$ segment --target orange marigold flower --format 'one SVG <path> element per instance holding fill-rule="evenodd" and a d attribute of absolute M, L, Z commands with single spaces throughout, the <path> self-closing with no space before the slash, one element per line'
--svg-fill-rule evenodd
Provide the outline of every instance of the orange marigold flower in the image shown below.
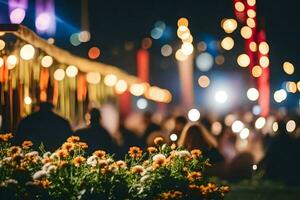
<path fill-rule="evenodd" d="M 154 140 L 154 144 L 156 145 L 160 145 L 163 144 L 164 140 L 162 137 L 156 137 Z"/>
<path fill-rule="evenodd" d="M 71 137 L 67 138 L 67 142 L 75 143 L 80 141 L 80 137 L 76 136 L 69 136 Z"/>
<path fill-rule="evenodd" d="M 68 151 L 64 149 L 60 149 L 56 151 L 57 156 L 60 158 L 67 158 L 69 155 Z"/>
<path fill-rule="evenodd" d="M 126 168 L 127 166 L 127 164 L 122 160 L 120 160 L 116 162 L 116 165 L 120 168 Z"/>
<path fill-rule="evenodd" d="M 147 149 L 150 155 L 151 154 L 156 153 L 157 152 L 157 148 L 155 147 L 148 147 Z"/>
<path fill-rule="evenodd" d="M 73 163 L 75 167 L 78 167 L 85 162 L 86 159 L 82 156 L 78 156 L 73 159 Z"/>
<path fill-rule="evenodd" d="M 11 133 L 7 133 L 5 134 L 0 134 L 0 141 L 2 141 L 6 142 L 12 138 L 13 138 L 13 134 Z"/>
<path fill-rule="evenodd" d="M 20 147 L 16 146 L 11 146 L 13 147 L 10 147 L 9 151 L 11 156 L 15 156 L 20 154 L 21 152 L 22 151 Z"/>
<path fill-rule="evenodd" d="M 158 167 L 163 166 L 166 162 L 166 157 L 162 154 L 158 154 L 154 156 L 153 155 L 153 159 L 152 157 L 153 161 L 154 167 Z"/>
<path fill-rule="evenodd" d="M 202 151 L 198 149 L 195 149 L 191 151 L 191 154 L 193 158 L 197 158 L 201 156 L 202 155 Z"/>
<path fill-rule="evenodd" d="M 24 141 L 22 144 L 22 148 L 24 149 L 28 149 L 33 146 L 33 145 L 32 141 L 26 140 L 28 141 Z"/>
<path fill-rule="evenodd" d="M 73 150 L 74 146 L 74 143 L 69 142 L 65 142 L 62 146 L 62 149 L 69 151 L 68 152 L 72 150 Z"/>
<path fill-rule="evenodd" d="M 97 157 L 102 159 L 106 157 L 106 152 L 102 150 L 97 150 L 95 151 L 94 151 L 93 155 L 97 156 Z"/>
<path fill-rule="evenodd" d="M 133 158 L 140 158 L 142 156 L 142 152 L 141 148 L 137 147 L 138 146 L 133 146 L 132 148 L 131 146 L 128 152 L 129 156 Z"/>
<path fill-rule="evenodd" d="M 63 168 L 67 166 L 68 162 L 66 161 L 60 161 L 58 164 L 58 168 Z"/>
<path fill-rule="evenodd" d="M 131 169 L 132 173 L 136 173 L 141 174 L 145 172 L 145 171 L 144 167 L 140 165 L 135 165 L 137 166 L 133 166 Z"/>
<path fill-rule="evenodd" d="M 80 148 L 85 149 L 89 148 L 88 147 L 87 143 L 83 142 L 78 142 L 77 144 Z"/>
<path fill-rule="evenodd" d="M 187 177 L 190 182 L 192 182 L 200 179 L 201 177 L 201 172 L 193 172 L 189 173 Z"/>

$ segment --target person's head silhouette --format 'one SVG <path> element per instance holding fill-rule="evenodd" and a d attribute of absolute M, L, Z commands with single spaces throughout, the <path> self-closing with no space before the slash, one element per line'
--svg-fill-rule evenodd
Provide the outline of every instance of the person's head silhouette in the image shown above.
<path fill-rule="evenodd" d="M 98 125 L 99 125 L 101 119 L 101 115 L 100 111 L 96 108 L 92 108 L 89 112 L 90 116 L 90 124 L 91 126 Z"/>
<path fill-rule="evenodd" d="M 42 112 L 51 112 L 53 108 L 54 107 L 52 103 L 48 102 L 41 102 L 39 106 L 39 110 Z"/>

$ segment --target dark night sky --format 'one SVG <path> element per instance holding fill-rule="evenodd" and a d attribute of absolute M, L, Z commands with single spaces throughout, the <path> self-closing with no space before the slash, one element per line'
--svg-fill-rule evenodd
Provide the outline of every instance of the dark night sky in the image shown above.
<path fill-rule="evenodd" d="M 58 23 L 56 37 L 57 45 L 65 48 L 78 55 L 86 56 L 89 48 L 93 46 L 98 46 L 101 50 L 102 54 L 98 60 L 102 62 L 116 65 L 131 73 L 135 73 L 135 59 L 134 52 L 139 48 L 141 40 L 145 37 L 149 37 L 153 24 L 158 20 L 162 20 L 169 26 L 173 28 L 173 39 L 164 42 L 155 40 L 150 50 L 151 56 L 151 81 L 164 87 L 171 88 L 176 88 L 179 84 L 166 81 L 165 76 L 172 76 L 175 82 L 177 77 L 176 68 L 176 63 L 173 56 L 169 58 L 165 58 L 160 55 L 160 47 L 165 43 L 171 43 L 174 48 L 180 42 L 176 35 L 176 26 L 178 17 L 187 17 L 190 22 L 190 29 L 195 41 L 198 42 L 208 35 L 214 39 L 218 40 L 223 38 L 226 35 L 219 25 L 222 18 L 234 17 L 232 2 L 231 0 L 159 0 L 133 0 L 129 1 L 121 0 L 89 0 L 89 11 L 90 29 L 92 36 L 92 40 L 88 43 L 83 44 L 78 47 L 72 47 L 69 42 L 69 38 L 72 33 L 80 30 L 81 0 L 56 0 L 56 15 L 62 21 Z M 272 90 L 279 89 L 282 82 L 290 80 L 299 81 L 300 73 L 296 66 L 300 65 L 300 43 L 298 38 L 300 34 L 299 11 L 300 1 L 296 0 L 279 1 L 271 0 L 257 0 L 258 10 L 258 22 L 264 25 L 267 33 L 267 39 L 270 45 L 271 75 Z M 223 66 L 214 66 L 212 72 L 217 71 L 221 69 L 229 72 L 233 71 L 238 72 L 242 70 L 237 67 L 235 60 L 238 54 L 243 52 L 243 42 L 237 31 L 232 36 L 236 41 L 236 45 L 233 51 L 224 53 L 225 58 L 225 62 Z M 291 61 L 296 67 L 296 74 L 289 76 L 285 75 L 282 69 L 282 63 L 286 60 Z M 127 41 L 134 42 L 136 48 L 131 52 L 125 52 L 124 45 Z M 25 19 L 26 26 L 33 27 L 32 19 L 34 14 Z M 0 8 L 1 12 L 0 17 L 7 11 L 2 12 L 5 7 L 3 3 Z M 34 13 L 33 0 L 31 3 L 30 13 Z M 248 72 L 244 70 L 244 74 Z"/>

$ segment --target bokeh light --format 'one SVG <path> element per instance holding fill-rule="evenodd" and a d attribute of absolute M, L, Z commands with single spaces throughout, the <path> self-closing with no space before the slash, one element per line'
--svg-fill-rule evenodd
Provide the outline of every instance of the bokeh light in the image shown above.
<path fill-rule="evenodd" d="M 128 86 L 127 82 L 124 80 L 118 80 L 115 86 L 115 89 L 117 94 L 121 94 L 123 93 L 127 90 Z"/>
<path fill-rule="evenodd" d="M 247 95 L 248 99 L 252 101 L 256 101 L 259 97 L 259 93 L 257 89 L 255 88 L 250 88 L 249 90 L 248 88 Z"/>
<path fill-rule="evenodd" d="M 20 51 L 20 55 L 22 59 L 26 60 L 30 60 L 34 57 L 35 53 L 35 51 L 34 47 L 30 44 L 27 44 L 23 46 Z"/>
<path fill-rule="evenodd" d="M 143 49 L 147 49 L 151 48 L 152 44 L 152 42 L 151 38 L 147 37 L 142 40 L 142 45 L 141 45 Z"/>
<path fill-rule="evenodd" d="M 45 12 L 46 13 L 42 13 L 38 15 L 35 22 L 35 27 L 36 25 L 37 30 L 41 31 L 45 31 L 51 27 L 51 18 L 50 14 Z"/>
<path fill-rule="evenodd" d="M 7 61 L 6 59 L 8 66 L 7 65 L 8 69 L 13 69 L 17 63 L 18 61 L 17 57 L 14 55 L 10 55 L 7 57 Z"/>
<path fill-rule="evenodd" d="M 287 61 L 283 63 L 283 69 L 286 74 L 291 75 L 294 73 L 295 69 L 293 64 Z"/>
<path fill-rule="evenodd" d="M 136 104 L 138 108 L 142 110 L 147 108 L 148 104 L 148 101 L 147 100 L 143 98 L 140 98 L 138 99 Z"/>
<path fill-rule="evenodd" d="M 256 11 L 252 9 L 249 9 L 247 12 L 247 16 L 250 18 L 255 18 L 256 16 Z"/>
<path fill-rule="evenodd" d="M 76 76 L 78 73 L 78 68 L 76 66 L 72 65 L 71 65 L 67 67 L 66 70 L 66 75 L 71 78 Z"/>
<path fill-rule="evenodd" d="M 24 98 L 24 102 L 27 106 L 28 105 L 32 104 L 32 100 L 31 97 L 27 96 L 25 97 Z"/>
<path fill-rule="evenodd" d="M 239 134 L 239 135 L 242 140 L 246 140 L 248 138 L 250 134 L 250 130 L 247 128 L 243 128 Z"/>
<path fill-rule="evenodd" d="M 225 60 L 224 56 L 223 55 L 219 55 L 215 57 L 215 62 L 217 65 L 221 65 L 224 64 Z"/>
<path fill-rule="evenodd" d="M 230 37 L 226 37 L 221 41 L 221 45 L 223 49 L 227 50 L 231 50 L 234 46 L 234 40 Z"/>
<path fill-rule="evenodd" d="M 254 105 L 252 108 L 252 113 L 255 115 L 259 115 L 261 113 L 261 109 L 259 105 Z"/>
<path fill-rule="evenodd" d="M 242 123 L 240 120 L 237 120 L 233 122 L 231 126 L 231 128 L 234 133 L 238 133 L 241 132 L 244 127 L 243 121 Z"/>
<path fill-rule="evenodd" d="M 215 100 L 217 103 L 222 104 L 226 102 L 227 102 L 228 98 L 228 96 L 227 92 L 223 90 L 220 90 L 216 92 L 215 95 Z"/>
<path fill-rule="evenodd" d="M 250 27 L 246 26 L 242 27 L 240 32 L 242 37 L 245 39 L 249 39 L 252 35 L 252 29 Z"/>
<path fill-rule="evenodd" d="M 197 46 L 197 50 L 200 52 L 206 51 L 207 47 L 207 44 L 203 41 L 202 41 L 198 43 Z"/>
<path fill-rule="evenodd" d="M 183 53 L 182 49 L 178 49 L 175 54 L 175 56 L 176 60 L 180 61 L 184 61 L 189 57 L 187 55 Z"/>
<path fill-rule="evenodd" d="M 0 39 L 0 51 L 4 49 L 5 47 L 5 42 L 4 41 Z"/>
<path fill-rule="evenodd" d="M 209 86 L 210 82 L 209 76 L 208 78 L 206 75 L 203 75 L 199 77 L 198 82 L 199 86 L 203 88 L 205 88 Z"/>
<path fill-rule="evenodd" d="M 109 74 L 105 76 L 104 80 L 104 84 L 110 87 L 112 87 L 116 84 L 118 80 L 116 75 L 113 74 Z"/>
<path fill-rule="evenodd" d="M 243 12 L 245 9 L 245 5 L 241 2 L 236 2 L 234 6 L 235 6 L 235 9 L 239 12 Z"/>
<path fill-rule="evenodd" d="M 223 21 L 222 19 L 221 25 L 225 32 L 227 33 L 231 33 L 236 30 L 237 26 L 238 25 L 236 20 L 234 19 L 224 19 Z"/>
<path fill-rule="evenodd" d="M 88 57 L 91 59 L 97 59 L 100 55 L 100 49 L 97 47 L 93 47 L 89 49 L 88 53 Z"/>
<path fill-rule="evenodd" d="M 62 69 L 56 69 L 54 72 L 54 79 L 58 81 L 62 81 L 64 79 L 65 75 L 65 71 Z"/>
<path fill-rule="evenodd" d="M 0 57 L 0 68 L 4 65 L 4 61 L 2 57 Z"/>
<path fill-rule="evenodd" d="M 247 4 L 250 6 L 254 6 L 256 4 L 256 0 L 247 0 Z"/>
<path fill-rule="evenodd" d="M 212 67 L 214 63 L 214 60 L 212 55 L 207 52 L 203 53 L 202 53 L 197 56 L 196 60 L 196 64 L 197 68 L 201 71 L 205 71 L 203 72 L 209 71 Z"/>
<path fill-rule="evenodd" d="M 26 11 L 22 8 L 16 8 L 10 12 L 10 17 L 9 15 L 11 23 L 15 24 L 19 24 L 22 23 L 23 19 L 24 20 L 26 13 Z"/>
<path fill-rule="evenodd" d="M 268 57 L 266 56 L 261 56 L 259 60 L 259 62 L 260 66 L 264 68 L 268 67 L 270 62 Z"/>
<path fill-rule="evenodd" d="M 248 55 L 246 54 L 242 54 L 238 56 L 237 61 L 238 65 L 242 67 L 248 67 L 250 63 L 250 59 Z"/>
<path fill-rule="evenodd" d="M 280 90 L 275 91 L 274 95 L 274 99 L 277 103 L 281 103 L 283 101 L 287 98 L 287 94 L 285 90 L 284 89 L 280 89 Z"/>
<path fill-rule="evenodd" d="M 170 136 L 170 140 L 173 142 L 177 141 L 178 137 L 175 133 L 172 133 Z"/>
<path fill-rule="evenodd" d="M 171 55 L 172 53 L 172 47 L 170 45 L 166 44 L 162 46 L 161 49 L 161 54 L 166 57 Z"/>
<path fill-rule="evenodd" d="M 141 84 L 135 83 L 137 84 L 133 84 L 129 87 L 131 88 L 129 89 L 131 94 L 135 96 L 140 96 L 144 94 L 145 92 L 145 87 Z"/>
<path fill-rule="evenodd" d="M 256 78 L 261 76 L 262 74 L 262 70 L 260 66 L 257 65 L 252 68 L 252 73 L 253 77 L 255 77 Z"/>
<path fill-rule="evenodd" d="M 297 84 L 295 82 L 289 81 L 286 83 L 286 89 L 288 92 L 295 93 L 297 92 Z"/>
<path fill-rule="evenodd" d="M 279 125 L 278 127 L 278 122 L 274 122 L 272 125 L 272 129 L 274 133 L 278 131 Z"/>
<path fill-rule="evenodd" d="M 73 46 L 77 46 L 81 44 L 80 40 L 79 39 L 79 34 L 77 33 L 73 33 L 70 37 L 70 42 Z"/>
<path fill-rule="evenodd" d="M 188 112 L 188 119 L 193 122 L 195 122 L 199 120 L 200 118 L 200 113 L 198 109 L 192 108 L 194 109 L 190 109 Z"/>
<path fill-rule="evenodd" d="M 178 19 L 177 23 L 178 27 L 183 26 L 184 26 L 188 27 L 189 23 L 187 18 L 181 17 L 183 18 Z"/>
<path fill-rule="evenodd" d="M 80 32 L 78 37 L 80 42 L 88 42 L 90 40 L 91 36 L 90 32 L 85 30 Z"/>
<path fill-rule="evenodd" d="M 211 130 L 212 134 L 214 134 L 216 136 L 220 135 L 222 131 L 222 124 L 220 122 L 216 121 L 212 123 Z"/>
<path fill-rule="evenodd" d="M 264 55 L 268 54 L 269 52 L 269 46 L 267 42 L 261 42 L 259 45 L 259 52 Z"/>
<path fill-rule="evenodd" d="M 101 79 L 101 77 L 99 73 L 97 72 L 88 72 L 86 75 L 86 79 L 88 83 L 92 84 L 96 84 L 100 83 Z"/>
<path fill-rule="evenodd" d="M 266 119 L 263 117 L 259 117 L 255 122 L 255 128 L 257 129 L 261 129 L 265 126 L 266 122 Z"/>
<path fill-rule="evenodd" d="M 50 67 L 53 63 L 53 58 L 52 57 L 47 55 L 48 56 L 44 56 L 41 60 L 41 65 L 46 68 Z"/>
<path fill-rule="evenodd" d="M 292 132 L 296 129 L 296 122 L 293 120 L 289 120 L 286 124 L 286 128 L 287 132 L 291 133 Z"/>
<path fill-rule="evenodd" d="M 194 49 L 193 45 L 190 43 L 183 43 L 181 47 L 181 49 L 183 53 L 183 54 L 188 55 L 192 54 Z"/>
<path fill-rule="evenodd" d="M 252 18 L 248 18 L 246 21 L 247 26 L 251 28 L 254 28 L 256 25 L 255 20 Z"/>
<path fill-rule="evenodd" d="M 250 41 L 249 48 L 252 52 L 256 52 L 257 50 L 257 46 L 256 42 L 252 41 L 251 43 Z"/>

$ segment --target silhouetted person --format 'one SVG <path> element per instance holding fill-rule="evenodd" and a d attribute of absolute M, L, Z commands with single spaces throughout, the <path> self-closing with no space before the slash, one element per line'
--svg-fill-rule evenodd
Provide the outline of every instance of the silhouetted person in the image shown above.
<path fill-rule="evenodd" d="M 88 153 L 91 153 L 96 150 L 104 150 L 110 153 L 114 153 L 115 149 L 115 145 L 107 130 L 101 125 L 101 114 L 99 110 L 95 108 L 94 108 L 89 111 L 90 116 L 90 123 L 88 127 L 86 128 L 80 129 L 75 132 L 75 135 L 79 136 L 84 143 L 85 141 L 88 145 Z"/>
<path fill-rule="evenodd" d="M 133 132 L 125 127 L 124 124 L 121 123 L 120 128 L 120 130 L 119 130 L 122 136 L 122 143 L 121 152 L 120 152 L 123 158 L 124 158 L 124 156 L 128 151 L 130 147 L 135 146 L 140 146 L 141 142 L 140 138 Z"/>
<path fill-rule="evenodd" d="M 171 134 L 176 134 L 178 137 L 179 138 L 184 128 L 187 123 L 187 119 L 183 116 L 177 116 L 175 119 L 175 126 L 173 130 L 172 129 Z"/>
<path fill-rule="evenodd" d="M 53 106 L 50 102 L 45 102 L 40 104 L 38 111 L 31 114 L 21 120 L 17 129 L 16 133 L 15 140 L 17 144 L 21 144 L 25 140 L 31 140 L 36 148 L 42 143 L 44 144 L 46 150 L 51 150 L 51 151 L 55 150 L 62 145 L 66 138 L 72 135 L 72 131 L 69 122 L 65 119 L 58 115 L 53 112 Z"/>
<path fill-rule="evenodd" d="M 146 129 L 142 137 L 142 145 L 140 146 L 145 147 L 147 146 L 147 139 L 151 133 L 156 132 L 154 131 L 158 131 L 162 128 L 160 126 L 153 122 L 151 118 L 152 118 L 152 113 L 149 112 L 145 112 L 143 116 L 143 120 L 146 126 Z"/>

